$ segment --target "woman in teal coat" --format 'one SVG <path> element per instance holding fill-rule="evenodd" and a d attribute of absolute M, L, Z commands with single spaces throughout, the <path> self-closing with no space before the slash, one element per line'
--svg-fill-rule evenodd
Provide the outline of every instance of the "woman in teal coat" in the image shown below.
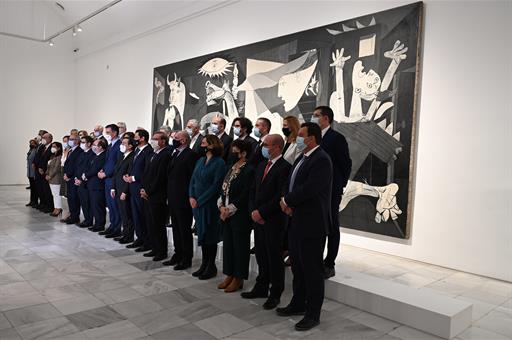
<path fill-rule="evenodd" d="M 214 135 L 208 135 L 201 141 L 201 147 L 204 149 L 206 156 L 199 159 L 196 164 L 191 180 L 189 188 L 189 198 L 193 213 L 197 235 L 198 235 L 198 243 L 202 249 L 202 262 L 200 268 L 192 274 L 202 280 L 209 279 L 216 276 L 217 272 L 215 261 L 217 250 L 217 244 L 221 239 L 221 228 L 219 222 L 219 212 L 217 208 L 217 200 L 219 196 L 223 179 L 225 174 L 225 164 L 222 158 L 223 147 L 218 137 Z"/>
<path fill-rule="evenodd" d="M 226 276 L 225 280 L 217 288 L 222 289 L 227 293 L 234 292 L 243 287 L 243 283 L 248 277 L 248 271 L 250 255 L 250 246 L 251 220 L 248 205 L 250 188 L 254 179 L 254 168 L 246 161 L 251 155 L 252 147 L 250 143 L 243 140 L 237 139 L 232 144 L 232 153 L 237 160 L 225 176 L 220 196 L 217 203 L 220 211 L 221 224 L 223 228 L 223 272 Z"/>

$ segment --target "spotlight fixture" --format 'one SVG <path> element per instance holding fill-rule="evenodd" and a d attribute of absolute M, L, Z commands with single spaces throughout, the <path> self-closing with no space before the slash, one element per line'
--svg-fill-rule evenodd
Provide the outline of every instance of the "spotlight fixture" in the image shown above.
<path fill-rule="evenodd" d="M 77 25 L 76 28 L 77 33 L 78 32 L 82 32 L 83 30 L 80 25 Z"/>
<path fill-rule="evenodd" d="M 74 28 L 73 26 L 72 35 L 75 36 L 77 35 L 77 26 L 75 26 Z"/>
<path fill-rule="evenodd" d="M 53 40 L 51 40 L 48 42 L 49 46 L 54 46 L 54 44 Z"/>

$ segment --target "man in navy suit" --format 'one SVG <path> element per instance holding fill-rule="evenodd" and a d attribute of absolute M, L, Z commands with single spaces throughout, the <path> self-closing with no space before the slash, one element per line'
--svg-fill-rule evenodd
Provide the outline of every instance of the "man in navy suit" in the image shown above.
<path fill-rule="evenodd" d="M 80 221 L 80 203 L 78 189 L 74 182 L 75 174 L 83 151 L 80 147 L 80 142 L 78 136 L 78 135 L 71 134 L 68 139 L 68 144 L 70 148 L 63 168 L 63 178 L 66 183 L 68 204 L 70 213 L 69 217 L 65 221 L 66 224 L 78 224 Z"/>
<path fill-rule="evenodd" d="M 90 228 L 93 224 L 93 216 L 89 198 L 89 194 L 88 189 L 87 182 L 82 180 L 82 175 L 89 170 L 90 163 L 96 155 L 91 149 L 92 145 L 94 141 L 92 137 L 86 135 L 81 138 L 81 144 L 80 146 L 83 151 L 80 155 L 76 169 L 75 174 L 74 183 L 77 188 L 81 207 L 84 215 L 84 221 L 77 226 L 84 228 Z"/>
<path fill-rule="evenodd" d="M 89 199 L 94 221 L 94 225 L 88 229 L 95 232 L 104 230 L 104 228 L 106 221 L 105 187 L 105 180 L 99 177 L 98 174 L 104 166 L 106 158 L 106 154 L 105 152 L 107 145 L 104 139 L 98 139 L 94 141 L 92 148 L 95 156 L 90 158 L 88 170 L 83 174 L 82 173 L 81 179 L 87 183 L 87 188 L 89 195 Z"/>
<path fill-rule="evenodd" d="M 134 248 L 138 252 L 146 251 L 151 249 L 147 234 L 147 228 L 143 207 L 143 201 L 140 195 L 141 184 L 145 168 L 153 151 L 152 147 L 149 144 L 149 135 L 148 131 L 141 129 L 135 130 L 135 136 L 134 138 L 137 143 L 137 146 L 134 152 L 134 156 L 129 166 L 127 175 L 123 176 L 123 180 L 129 184 L 129 193 L 135 231 L 137 238 L 133 243 L 127 245 L 127 248 Z"/>
<path fill-rule="evenodd" d="M 295 325 L 295 329 L 299 331 L 306 331 L 318 325 L 324 297 L 323 254 L 326 236 L 329 232 L 331 223 L 331 214 L 332 163 L 328 154 L 320 147 L 321 139 L 321 128 L 316 124 L 309 122 L 301 125 L 296 141 L 297 147 L 303 154 L 293 165 L 280 205 L 283 212 L 290 216 L 289 233 L 289 249 L 292 262 L 293 284 L 293 298 L 286 307 L 277 309 L 277 314 L 281 316 L 304 315 L 304 318 Z"/>
<path fill-rule="evenodd" d="M 327 254 L 324 260 L 324 276 L 326 279 L 335 275 L 335 260 L 338 253 L 340 242 L 339 219 L 339 208 L 342 197 L 343 189 L 346 185 L 350 174 L 352 162 L 351 161 L 347 142 L 344 136 L 331 127 L 333 120 L 333 112 L 331 108 L 327 106 L 319 106 L 314 111 L 313 116 L 311 121 L 319 125 L 322 131 L 322 139 L 321 146 L 327 153 L 330 157 L 333 165 L 333 176 L 331 204 L 331 211 L 333 222 L 328 237 Z"/>
<path fill-rule="evenodd" d="M 121 236 L 121 219 L 120 212 L 117 205 L 116 199 L 111 196 L 110 192 L 113 187 L 113 179 L 115 167 L 118 159 L 121 155 L 120 148 L 121 142 L 119 138 L 119 129 L 117 125 L 113 124 L 108 124 L 105 129 L 106 133 L 105 138 L 109 144 L 106 151 L 105 165 L 98 173 L 98 177 L 105 180 L 105 190 L 107 206 L 109 211 L 110 225 L 105 231 L 99 233 L 100 235 L 104 235 L 108 238 L 112 238 Z"/>

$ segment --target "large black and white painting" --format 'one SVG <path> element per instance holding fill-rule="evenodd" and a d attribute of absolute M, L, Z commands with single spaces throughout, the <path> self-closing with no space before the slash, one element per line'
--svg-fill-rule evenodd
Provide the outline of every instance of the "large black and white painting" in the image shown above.
<path fill-rule="evenodd" d="M 333 109 L 335 122 L 332 126 L 344 135 L 348 141 L 353 164 L 350 180 L 344 191 L 339 217 L 343 227 L 400 238 L 409 238 L 415 143 L 416 110 L 418 94 L 419 54 L 422 12 L 422 2 L 412 4 L 317 28 L 154 68 L 153 130 L 167 124 L 175 130 L 182 129 L 189 119 L 197 118 L 206 132 L 212 117 L 220 112 L 226 118 L 228 131 L 235 117 L 244 116 L 254 121 L 260 116 L 270 119 L 273 133 L 280 133 L 284 116 L 295 115 L 302 121 L 309 121 L 316 106 L 329 104 Z"/>

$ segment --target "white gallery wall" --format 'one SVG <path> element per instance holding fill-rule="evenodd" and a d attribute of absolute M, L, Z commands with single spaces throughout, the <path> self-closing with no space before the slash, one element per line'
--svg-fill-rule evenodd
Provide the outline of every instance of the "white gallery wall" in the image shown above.
<path fill-rule="evenodd" d="M 74 107 L 75 65 L 72 54 L 62 47 L 57 45 L 52 48 L 45 44 L 3 37 L 0 37 L 0 126 L 3 140 L 0 144 L 0 154 L 4 156 L 0 166 L 0 185 L 27 183 L 26 172 L 26 154 L 28 150 L 29 140 L 37 135 L 39 129 L 45 129 L 53 133 L 59 140 L 74 125 Z"/>

